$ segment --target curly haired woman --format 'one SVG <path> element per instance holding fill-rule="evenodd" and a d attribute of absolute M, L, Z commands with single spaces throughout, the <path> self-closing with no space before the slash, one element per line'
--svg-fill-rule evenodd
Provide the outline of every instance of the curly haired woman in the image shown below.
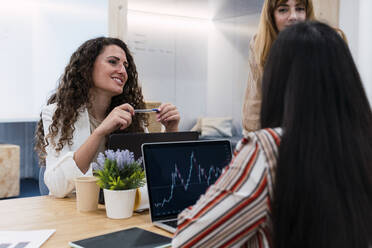
<path fill-rule="evenodd" d="M 99 37 L 85 42 L 73 53 L 60 80 L 56 93 L 51 96 L 47 102 L 47 106 L 42 109 L 41 118 L 38 124 L 36 134 L 36 149 L 39 154 L 39 161 L 45 161 L 46 168 L 44 178 L 46 184 L 51 194 L 57 197 L 64 197 L 74 190 L 73 178 L 84 175 L 92 175 L 91 162 L 95 160 L 98 153 L 105 150 L 106 136 L 117 130 L 124 132 L 146 132 L 147 120 L 145 115 L 135 114 L 133 109 L 140 109 L 145 107 L 142 92 L 138 82 L 138 76 L 133 58 L 125 43 L 119 39 L 113 38 Z M 177 131 L 180 118 L 177 108 L 173 104 L 165 103 L 160 106 L 157 115 L 158 121 L 165 126 L 166 131 Z"/>

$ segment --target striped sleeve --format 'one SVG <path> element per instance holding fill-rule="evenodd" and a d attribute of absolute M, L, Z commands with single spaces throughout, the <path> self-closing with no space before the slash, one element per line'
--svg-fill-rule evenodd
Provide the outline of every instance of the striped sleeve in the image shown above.
<path fill-rule="evenodd" d="M 211 186 L 203 196 L 202 195 L 195 205 L 184 210 L 178 217 L 178 228 L 172 242 L 172 247 L 232 247 L 241 246 L 248 243 L 257 243 L 257 247 L 267 247 L 268 241 L 267 235 L 268 231 L 267 223 L 269 216 L 269 209 L 268 176 L 268 168 L 266 156 L 259 143 L 256 135 L 252 133 L 250 137 L 242 142 L 233 160 L 215 184 Z"/>

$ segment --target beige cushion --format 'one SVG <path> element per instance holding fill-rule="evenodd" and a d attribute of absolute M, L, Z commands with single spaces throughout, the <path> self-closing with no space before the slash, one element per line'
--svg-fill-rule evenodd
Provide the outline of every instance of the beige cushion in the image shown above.
<path fill-rule="evenodd" d="M 201 138 L 206 137 L 232 137 L 232 118 L 230 117 L 214 117 L 216 118 L 209 117 L 205 117 L 203 118 L 199 118 L 196 124 L 191 130 L 192 131 L 197 131 L 201 134 Z"/>

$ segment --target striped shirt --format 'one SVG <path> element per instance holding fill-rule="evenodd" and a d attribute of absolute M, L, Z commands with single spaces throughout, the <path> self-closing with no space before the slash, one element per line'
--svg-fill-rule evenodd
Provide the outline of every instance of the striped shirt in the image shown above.
<path fill-rule="evenodd" d="M 273 198 L 273 188 L 278 150 L 282 129 L 266 129 L 251 133 L 240 141 L 236 149 L 234 158 L 217 181 L 200 198 L 195 205 L 184 210 L 178 217 L 178 227 L 172 242 L 172 247 L 271 247 L 271 209 L 270 204 Z"/>

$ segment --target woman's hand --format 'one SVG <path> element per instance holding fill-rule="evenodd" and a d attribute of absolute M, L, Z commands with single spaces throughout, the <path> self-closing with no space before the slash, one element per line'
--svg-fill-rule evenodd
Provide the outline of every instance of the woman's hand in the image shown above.
<path fill-rule="evenodd" d="M 105 136 L 109 134 L 118 129 L 123 130 L 129 126 L 132 122 L 132 116 L 134 115 L 134 111 L 133 107 L 129 104 L 126 103 L 116 107 L 112 110 L 109 114 L 102 122 L 94 131 L 95 132 L 100 135 Z"/>
<path fill-rule="evenodd" d="M 173 104 L 167 103 L 163 103 L 158 107 L 159 111 L 157 114 L 157 121 L 161 122 L 165 127 L 167 132 L 177 132 L 178 130 L 178 125 L 180 120 L 180 116 L 177 108 Z"/>

